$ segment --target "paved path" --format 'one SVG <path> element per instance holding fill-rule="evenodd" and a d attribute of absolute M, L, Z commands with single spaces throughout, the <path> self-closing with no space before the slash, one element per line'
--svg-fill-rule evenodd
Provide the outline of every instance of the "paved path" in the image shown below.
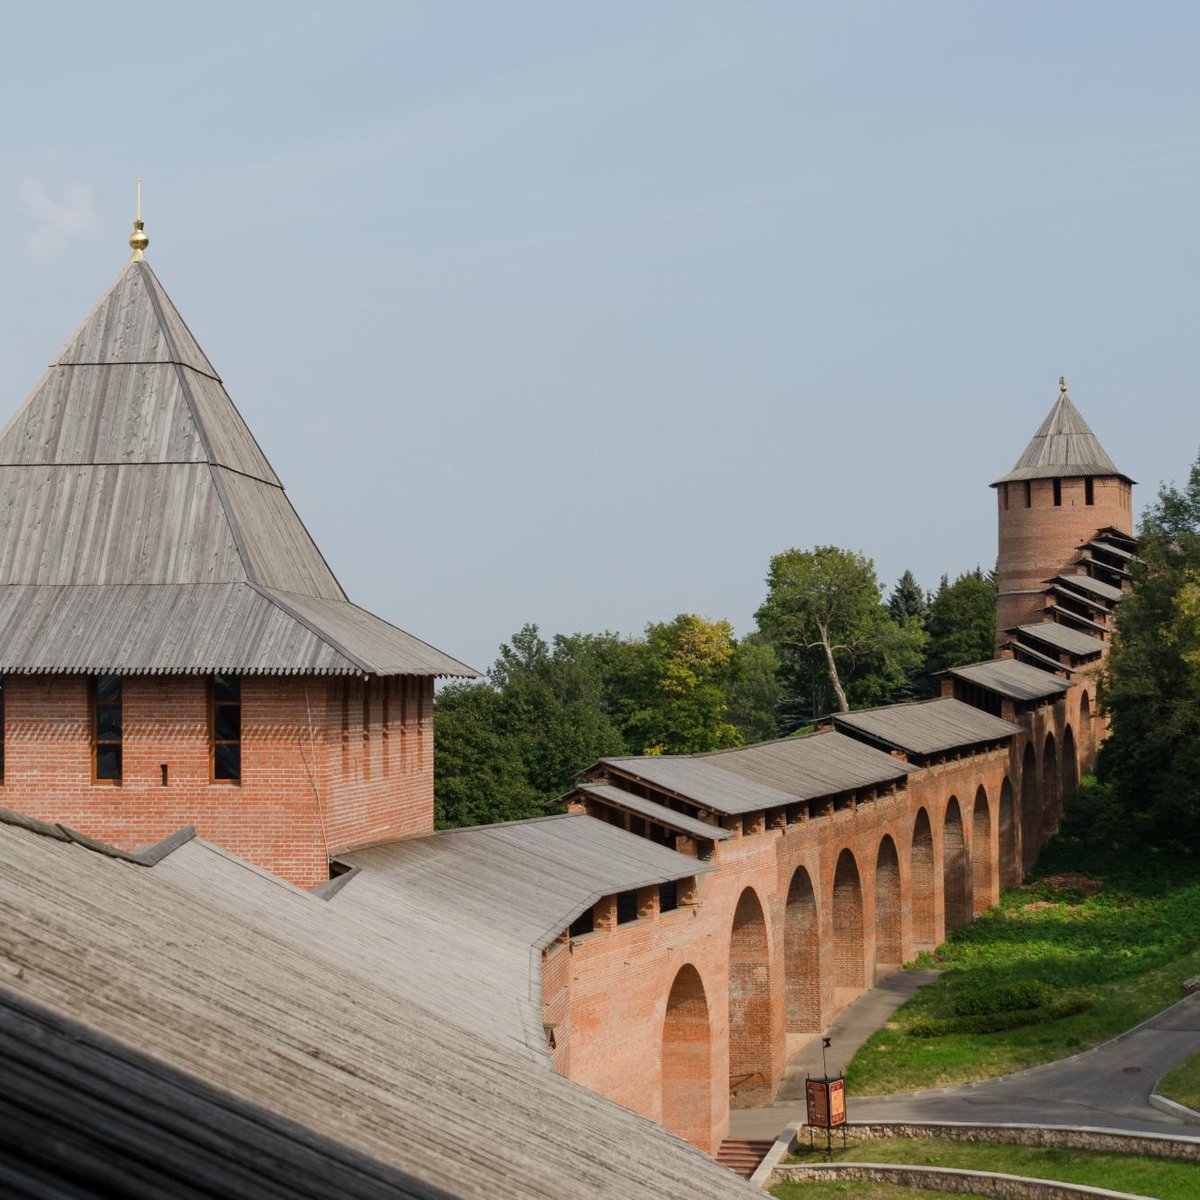
<path fill-rule="evenodd" d="M 1154 1108 L 1148 1099 L 1158 1079 L 1183 1058 L 1200 1051 L 1200 994 L 1193 995 L 1156 1015 L 1142 1025 L 1085 1053 L 1006 1077 L 958 1087 L 875 1098 L 849 1098 L 849 1114 L 852 1121 L 948 1121 L 1089 1126 L 1163 1133 L 1200 1135 L 1200 1125 Z M 733 1113 L 731 1137 L 765 1137 L 804 1117 L 803 1102 L 786 1101 L 764 1108 Z M 850 1021 L 860 1044 L 872 1030 L 862 1031 L 862 1021 Z M 874 1027 L 884 1022 L 897 1005 L 892 1005 Z"/>

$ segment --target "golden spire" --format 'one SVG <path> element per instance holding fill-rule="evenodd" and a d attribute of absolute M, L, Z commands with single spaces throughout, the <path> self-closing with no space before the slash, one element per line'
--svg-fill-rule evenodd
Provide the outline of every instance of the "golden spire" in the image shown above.
<path fill-rule="evenodd" d="M 1067 386 L 1065 380 L 1065 376 L 1060 375 L 1059 383 L 1060 393 L 1064 395 L 1067 393 Z"/>
<path fill-rule="evenodd" d="M 140 176 L 137 180 L 137 194 L 136 217 L 134 224 L 134 230 L 129 239 L 129 243 L 133 251 L 133 260 L 138 261 L 144 260 L 144 252 L 149 244 L 149 237 L 144 231 L 144 223 L 141 216 L 141 187 L 142 181 Z"/>

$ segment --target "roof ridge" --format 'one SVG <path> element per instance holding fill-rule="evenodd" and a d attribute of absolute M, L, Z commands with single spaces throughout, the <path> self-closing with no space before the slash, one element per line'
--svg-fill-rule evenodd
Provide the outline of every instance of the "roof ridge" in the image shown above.
<path fill-rule="evenodd" d="M 62 823 L 44 821 L 0 806 L 0 825 L 10 825 L 49 839 L 77 845 L 98 854 L 145 867 L 152 867 L 178 848 L 197 836 L 194 825 L 186 825 L 158 842 L 132 851 L 125 851 L 108 843 L 81 833 Z"/>

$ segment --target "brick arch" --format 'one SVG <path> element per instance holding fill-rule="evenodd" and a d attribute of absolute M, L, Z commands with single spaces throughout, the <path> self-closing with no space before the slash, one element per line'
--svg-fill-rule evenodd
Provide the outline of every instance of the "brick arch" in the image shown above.
<path fill-rule="evenodd" d="M 662 1030 L 661 1068 L 662 1124 L 669 1130 L 709 1152 L 713 1150 L 712 1107 L 712 1036 L 707 999 L 701 978 L 694 965 L 686 964 L 677 972 L 668 997 Z"/>
<path fill-rule="evenodd" d="M 1023 871 L 1028 871 L 1036 861 L 1041 839 L 1041 806 L 1038 788 L 1036 754 L 1031 744 L 1026 744 L 1023 756 L 1021 774 L 1021 807 L 1020 814 L 1021 858 Z"/>
<path fill-rule="evenodd" d="M 1060 800 L 1064 801 L 1075 794 L 1078 789 L 1079 781 L 1079 762 L 1075 738 L 1072 728 L 1068 723 L 1064 731 L 1061 764 L 1061 781 Z"/>
<path fill-rule="evenodd" d="M 834 875 L 832 899 L 833 955 L 833 981 L 835 989 L 847 989 L 860 990 L 866 986 L 862 887 L 857 863 L 852 852 L 847 848 L 842 850 L 837 860 Z"/>
<path fill-rule="evenodd" d="M 992 818 L 987 791 L 981 784 L 976 791 L 972 817 L 971 850 L 973 909 L 974 914 L 978 914 L 990 907 L 994 880 L 994 864 L 991 847 Z"/>
<path fill-rule="evenodd" d="M 883 967 L 889 969 L 899 967 L 903 961 L 902 936 L 902 913 L 899 858 L 894 840 L 886 834 L 880 841 L 875 868 L 875 956 L 877 977 Z"/>
<path fill-rule="evenodd" d="M 1090 768 L 1095 749 L 1094 738 L 1094 732 L 1089 692 L 1085 689 L 1081 689 L 1079 725 L 1079 749 L 1086 767 Z"/>
<path fill-rule="evenodd" d="M 814 1032 L 820 1030 L 820 932 L 815 892 L 808 871 L 799 866 L 793 874 L 786 901 L 784 923 L 784 958 L 786 1027 L 789 1032 Z"/>
<path fill-rule="evenodd" d="M 1018 851 L 1018 833 L 1013 788 L 1010 779 L 1006 776 L 1002 783 L 999 808 L 999 861 L 1000 887 L 1005 888 L 1015 886 L 1021 881 L 1021 866 Z"/>
<path fill-rule="evenodd" d="M 734 915 L 730 943 L 729 988 L 729 1058 L 730 1090 L 737 1093 L 737 1103 L 743 1105 L 755 1102 L 755 1095 L 769 1088 L 771 1081 L 771 1030 L 769 953 L 766 921 L 761 903 L 753 888 L 747 887 L 741 893 Z"/>
<path fill-rule="evenodd" d="M 911 847 L 911 908 L 912 936 L 915 949 L 931 949 L 936 943 L 936 906 L 935 859 L 931 825 L 927 810 L 922 806 L 915 816 Z"/>
<path fill-rule="evenodd" d="M 1041 777 L 1042 789 L 1042 828 L 1043 842 L 1058 830 L 1061 816 L 1061 802 L 1058 752 L 1053 732 L 1048 732 L 1043 747 Z"/>
<path fill-rule="evenodd" d="M 943 890 L 945 913 L 945 930 L 947 934 L 967 923 L 972 915 L 970 868 L 961 809 L 957 797 L 951 796 L 947 803 L 943 823 Z"/>

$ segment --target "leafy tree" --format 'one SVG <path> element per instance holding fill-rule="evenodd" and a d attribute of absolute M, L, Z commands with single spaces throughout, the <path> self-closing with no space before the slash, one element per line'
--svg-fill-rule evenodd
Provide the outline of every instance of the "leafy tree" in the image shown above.
<path fill-rule="evenodd" d="M 994 654 L 997 592 L 995 579 L 978 568 L 958 576 L 952 584 L 944 574 L 939 587 L 930 604 L 927 626 L 929 641 L 925 669 L 927 676 L 948 668 L 990 659 Z"/>
<path fill-rule="evenodd" d="M 731 666 L 731 676 L 728 686 L 728 717 L 738 732 L 741 743 L 752 743 L 771 739 L 777 735 L 777 712 L 781 697 L 780 662 L 773 646 L 761 633 L 752 633 L 737 643 Z"/>
<path fill-rule="evenodd" d="M 925 636 L 915 622 L 899 624 L 890 617 L 871 558 L 833 546 L 819 546 L 810 551 L 788 550 L 772 558 L 767 579 L 768 596 L 756 614 L 760 629 L 774 645 L 784 666 L 785 699 L 782 708 L 789 723 L 828 712 L 830 694 L 841 712 L 878 702 L 903 683 L 907 673 L 920 663 Z"/>
<path fill-rule="evenodd" d="M 1101 780 L 1113 786 L 1118 799 L 1143 837 L 1152 843 L 1175 839 L 1194 852 L 1200 832 L 1200 457 L 1183 489 L 1165 485 L 1143 518 L 1138 561 L 1133 564 L 1133 585 L 1116 612 L 1116 634 L 1103 681 L 1103 700 L 1112 724 L 1098 763 Z"/>
<path fill-rule="evenodd" d="M 729 719 L 729 688 L 732 680 L 735 649 L 732 626 L 727 620 L 712 621 L 695 614 L 680 614 L 670 622 L 647 625 L 641 705 L 631 715 L 626 731 L 629 742 L 645 754 L 684 754 L 701 752 L 734 745 L 740 740 L 737 729 Z"/>

